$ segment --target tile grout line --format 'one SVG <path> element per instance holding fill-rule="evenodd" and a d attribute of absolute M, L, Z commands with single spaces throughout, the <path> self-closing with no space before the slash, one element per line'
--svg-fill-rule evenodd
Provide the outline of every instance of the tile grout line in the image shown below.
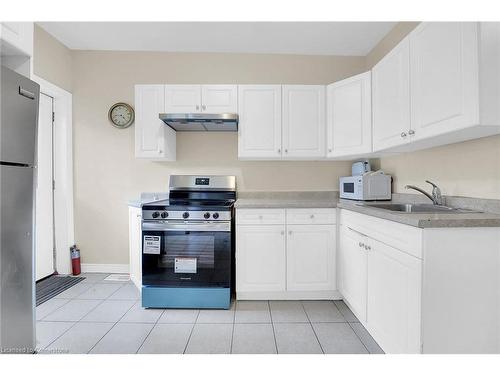
<path fill-rule="evenodd" d="M 198 314 L 197 312 L 196 318 L 192 326 L 191 331 L 187 340 L 186 343 L 183 353 L 184 354 L 186 354 L 186 351 L 190 341 L 192 335 L 200 313 L 200 309 L 198 309 Z"/>
<path fill-rule="evenodd" d="M 135 303 L 118 319 L 119 320 L 113 323 L 113 324 L 95 344 L 91 347 L 87 353 L 90 353 L 96 346 L 99 342 L 101 342 L 104 337 L 113 329 L 128 311 L 130 311 L 135 304 Z M 97 308 L 100 304 L 99 304 L 95 307 Z M 89 311 L 89 313 L 85 315 L 85 316 L 91 313 Z M 101 303 L 103 302 L 107 300 L 103 300 Z M 82 318 L 83 320 L 83 317 Z"/>
<path fill-rule="evenodd" d="M 273 332 L 274 342 L 275 344 L 276 354 L 279 354 L 278 350 L 276 337 L 275 330 L 274 322 L 272 316 L 272 311 L 270 306 L 270 302 L 271 301 L 267 300 L 267 303 L 269 311 L 271 322 L 271 324 Z"/>
<path fill-rule="evenodd" d="M 36 351 L 37 354 L 49 347 L 51 345 L 61 337 L 74 326 L 79 322 L 69 322 L 72 323 L 72 324 L 58 336 L 38 351 Z M 66 322 L 45 322 L 48 323 L 68 323 Z M 35 338 L 35 342 L 36 340 L 38 338 Z"/>
<path fill-rule="evenodd" d="M 237 306 L 237 302 L 235 298 L 234 305 L 235 303 L 233 315 L 232 328 L 231 341 L 230 345 L 230 349 L 229 354 L 232 354 L 233 346 L 234 333 L 235 325 L 235 319 Z"/>
<path fill-rule="evenodd" d="M 153 326 L 150 331 L 140 345 L 135 354 L 138 354 L 140 350 L 143 346 L 146 341 L 151 334 L 155 327 L 159 326 L 158 325 L 159 320 L 166 310 L 164 308 L 162 312 L 153 324 Z M 132 307 L 134 307 L 139 300 L 137 300 Z M 149 324 L 147 323 L 142 323 L 142 322 L 138 324 Z M 123 318 L 124 317 L 120 318 L 123 319 Z M 128 311 L 127 312 L 128 314 Z"/>
<path fill-rule="evenodd" d="M 351 322 L 347 322 L 350 328 L 354 333 L 359 340 L 365 348 L 368 354 L 372 354 L 368 348 L 365 344 L 361 337 L 357 334 L 356 330 L 354 330 L 351 324 Z"/>
<path fill-rule="evenodd" d="M 306 309 L 305 309 L 303 301 L 299 301 L 301 302 L 301 305 L 308 320 L 311 328 L 319 345 L 323 355 L 325 352 L 321 343 L 319 339 L 312 323 Z"/>

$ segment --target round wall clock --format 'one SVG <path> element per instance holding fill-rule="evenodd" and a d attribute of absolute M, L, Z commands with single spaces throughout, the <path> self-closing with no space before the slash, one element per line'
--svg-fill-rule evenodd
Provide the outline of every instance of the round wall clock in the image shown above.
<path fill-rule="evenodd" d="M 129 127 L 134 121 L 135 114 L 134 113 L 134 109 L 129 105 L 125 103 L 117 103 L 113 105 L 109 110 L 108 117 L 111 122 L 113 126 L 122 129 Z"/>

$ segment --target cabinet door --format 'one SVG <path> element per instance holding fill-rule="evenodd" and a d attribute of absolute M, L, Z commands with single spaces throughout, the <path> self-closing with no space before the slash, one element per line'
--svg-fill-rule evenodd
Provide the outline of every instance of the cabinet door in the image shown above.
<path fill-rule="evenodd" d="M 372 152 L 372 146 L 371 77 L 371 72 L 366 72 L 330 85 L 327 88 L 327 140 L 328 146 L 327 157 L 334 157 L 358 155 Z"/>
<path fill-rule="evenodd" d="M 423 139 L 477 124 L 479 123 L 478 82 L 478 36 L 477 23 L 465 22 L 430 22 L 419 25 L 410 35 L 411 67 L 411 92 L 412 126 L 415 132 L 414 139 Z"/>
<path fill-rule="evenodd" d="M 399 44 L 372 69 L 372 101 L 373 123 L 373 150 L 376 151 L 387 149 L 405 144 L 410 141 L 409 131 L 411 127 L 410 122 L 410 82 L 409 41 L 407 37 Z"/>
<path fill-rule="evenodd" d="M 282 108 L 283 114 L 283 147 L 284 151 L 283 158 L 290 159 L 320 159 L 326 156 L 325 94 L 325 86 L 319 85 L 285 85 L 282 87 L 283 93 L 283 104 Z"/>
<path fill-rule="evenodd" d="M 237 90 L 237 85 L 201 85 L 201 111 L 205 113 L 215 114 L 224 113 L 237 113 L 237 103 L 238 99 Z"/>
<path fill-rule="evenodd" d="M 130 275 L 131 280 L 139 289 L 142 284 L 142 217 L 141 209 L 136 207 L 129 207 L 129 253 Z"/>
<path fill-rule="evenodd" d="M 335 225 L 287 225 L 287 291 L 332 291 L 336 289 L 335 284 Z"/>
<path fill-rule="evenodd" d="M 165 85 L 135 85 L 135 155 L 139 158 L 149 158 L 157 160 L 167 160 L 171 161 L 176 159 L 176 135 L 174 131 L 163 123 L 159 118 L 159 114 L 165 112 Z"/>
<path fill-rule="evenodd" d="M 33 28 L 34 26 L 32 22 L 1 22 L 0 29 L 0 39 L 6 42 L 19 51 L 28 56 L 33 56 Z"/>
<path fill-rule="evenodd" d="M 261 226 L 237 226 L 236 241 L 236 286 L 237 292 L 265 291 L 285 291 L 286 279 L 285 269 L 286 265 L 285 246 L 285 229 L 284 225 L 265 225 Z"/>
<path fill-rule="evenodd" d="M 416 258 L 373 239 L 370 244 L 371 248 L 368 252 L 368 288 L 367 311 L 367 328 L 378 343 L 388 353 L 420 353 L 421 286 L 422 261 Z"/>
<path fill-rule="evenodd" d="M 197 113 L 201 112 L 201 85 L 165 85 L 165 113 Z"/>
<path fill-rule="evenodd" d="M 238 85 L 238 112 L 239 116 L 238 137 L 238 157 L 249 159 L 281 159 L 281 85 Z"/>
<path fill-rule="evenodd" d="M 339 290 L 344 298 L 360 321 L 366 322 L 367 292 L 367 252 L 361 245 L 367 242 L 368 237 L 363 236 L 341 224 L 339 234 L 340 237 L 339 242 Z"/>

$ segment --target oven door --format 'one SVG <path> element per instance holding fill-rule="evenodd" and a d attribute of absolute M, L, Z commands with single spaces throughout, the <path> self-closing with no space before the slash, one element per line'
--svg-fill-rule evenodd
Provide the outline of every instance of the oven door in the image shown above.
<path fill-rule="evenodd" d="M 144 222 L 142 237 L 142 282 L 144 286 L 191 287 L 230 287 L 231 277 L 231 260 L 232 256 L 231 241 L 231 222 L 204 222 L 188 223 L 182 222 L 178 223 L 170 222 Z"/>

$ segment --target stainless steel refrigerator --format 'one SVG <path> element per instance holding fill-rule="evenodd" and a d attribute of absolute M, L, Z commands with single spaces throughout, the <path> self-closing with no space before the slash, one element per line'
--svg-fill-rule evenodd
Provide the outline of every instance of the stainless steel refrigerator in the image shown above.
<path fill-rule="evenodd" d="M 0 78 L 1 87 L 0 108 L 1 115 L 0 130 L 0 259 L 0 351 L 4 353 L 28 353 L 35 351 L 35 305 L 34 254 L 34 214 L 36 146 L 39 96 L 39 85 L 32 81 L 2 66 Z"/>

